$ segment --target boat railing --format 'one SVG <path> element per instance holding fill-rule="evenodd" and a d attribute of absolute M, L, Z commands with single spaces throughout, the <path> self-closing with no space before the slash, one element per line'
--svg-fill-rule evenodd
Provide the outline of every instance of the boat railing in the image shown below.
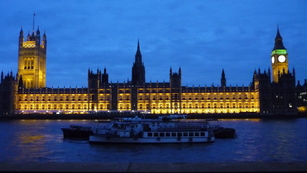
<path fill-rule="evenodd" d="M 155 130 L 160 131 L 169 131 L 178 130 L 176 131 L 181 130 L 187 131 L 192 130 L 204 130 L 209 128 L 206 126 L 175 126 L 173 127 L 159 127 Z"/>

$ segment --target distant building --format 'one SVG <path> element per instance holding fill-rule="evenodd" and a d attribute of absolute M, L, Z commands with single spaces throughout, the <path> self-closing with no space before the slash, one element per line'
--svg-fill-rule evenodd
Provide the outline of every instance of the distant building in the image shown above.
<path fill-rule="evenodd" d="M 227 86 L 226 79 L 226 75 L 223 68 L 221 75 L 221 82 L 220 86 L 202 86 L 194 87 L 182 86 L 181 80 L 182 72 L 181 67 L 175 73 L 171 67 L 169 71 L 169 82 L 146 82 L 145 77 L 145 66 L 142 59 L 140 44 L 138 41 L 135 59 L 132 68 L 132 80 L 122 83 L 110 83 L 106 67 L 103 71 L 98 69 L 94 72 L 88 69 L 88 88 L 60 88 L 46 87 L 46 60 L 47 38 L 45 33 L 41 40 L 39 28 L 37 31 L 27 35 L 26 41 L 24 41 L 23 30 L 20 31 L 19 40 L 18 63 L 18 75 L 14 76 L 11 72 L 5 76 L 1 74 L 0 95 L 0 111 L 4 114 L 31 114 L 35 113 L 50 114 L 62 113 L 69 114 L 81 114 L 105 112 L 139 112 L 159 114 L 170 113 L 186 114 L 195 113 L 250 113 L 273 114 L 296 114 L 299 106 L 301 111 L 306 104 L 306 82 L 302 85 L 295 86 L 295 70 L 289 71 L 288 66 L 288 54 L 286 49 L 283 44 L 281 35 L 278 28 L 275 40 L 275 44 L 271 54 L 272 64 L 272 75 L 270 70 L 261 72 L 260 69 L 252 74 L 252 83 L 248 86 Z"/>

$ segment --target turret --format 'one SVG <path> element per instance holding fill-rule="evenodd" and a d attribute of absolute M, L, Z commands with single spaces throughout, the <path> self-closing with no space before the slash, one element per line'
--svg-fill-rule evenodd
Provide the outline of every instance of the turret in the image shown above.
<path fill-rule="evenodd" d="M 35 35 L 36 45 L 39 46 L 40 44 L 40 35 L 39 26 L 38 28 Z"/>
<path fill-rule="evenodd" d="M 22 46 L 24 39 L 24 33 L 22 28 L 21 27 L 19 38 L 19 47 Z"/>
<path fill-rule="evenodd" d="M 222 69 L 221 80 L 221 87 L 226 87 L 226 79 L 224 69 Z"/>
<path fill-rule="evenodd" d="M 3 70 L 1 73 L 1 84 L 2 82 L 4 77 Z"/>
<path fill-rule="evenodd" d="M 135 56 L 135 62 L 133 63 L 132 72 L 132 84 L 136 85 L 137 84 L 141 84 L 145 83 L 145 67 L 142 61 L 142 54 L 141 54 L 139 41 L 138 40 L 137 50 Z"/>
<path fill-rule="evenodd" d="M 106 68 L 104 68 L 104 71 L 102 75 L 101 76 L 101 83 L 102 85 L 107 84 L 108 84 L 108 74 Z"/>
<path fill-rule="evenodd" d="M 45 32 L 44 32 L 42 40 L 42 46 L 45 48 L 43 49 L 47 49 L 47 38 Z"/>
<path fill-rule="evenodd" d="M 171 67 L 170 69 L 170 82 L 171 88 L 180 88 L 181 86 L 181 68 L 179 68 L 178 73 L 174 72 L 173 74 L 172 69 Z"/>

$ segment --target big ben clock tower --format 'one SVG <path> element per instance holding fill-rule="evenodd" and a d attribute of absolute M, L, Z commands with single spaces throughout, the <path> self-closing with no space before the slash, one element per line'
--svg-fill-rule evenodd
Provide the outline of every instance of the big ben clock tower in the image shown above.
<path fill-rule="evenodd" d="M 288 56 L 287 51 L 283 44 L 281 35 L 280 34 L 279 29 L 277 29 L 277 32 L 275 40 L 275 44 L 271 54 L 272 68 L 272 70 L 273 82 L 278 83 L 280 75 L 289 73 L 288 72 Z"/>

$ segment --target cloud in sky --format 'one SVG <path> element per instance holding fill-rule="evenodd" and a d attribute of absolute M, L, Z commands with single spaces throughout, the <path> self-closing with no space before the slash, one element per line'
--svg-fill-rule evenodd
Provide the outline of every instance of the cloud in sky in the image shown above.
<path fill-rule="evenodd" d="M 172 67 L 174 72 L 182 67 L 182 84 L 190 86 L 220 84 L 221 70 L 225 69 L 228 85 L 249 85 L 252 79 L 253 71 L 259 68 L 265 70 L 271 67 L 270 56 L 274 43 L 277 25 L 279 25 L 280 31 L 289 54 L 289 69 L 296 68 L 297 81 L 307 78 L 305 70 L 307 63 L 305 54 L 307 47 L 306 20 L 307 2 L 303 0 L 287 1 L 272 0 L 248 1 L 231 0 L 211 1 L 202 0 L 188 1 L 155 1 L 130 0 L 124 1 L 115 0 L 111 1 L 66 1 L 52 0 L 48 1 L 31 0 L 27 1 L 5 1 L 0 8 L 3 20 L 0 21 L 2 37 L 0 49 L 0 70 L 17 72 L 18 38 L 21 26 L 25 33 L 32 30 L 32 15 L 35 10 L 35 29 L 39 26 L 41 32 L 46 32 L 48 42 L 47 49 L 47 86 L 74 87 L 87 86 L 87 70 L 106 67 L 109 74 L 109 80 L 113 82 L 124 82 L 131 78 L 131 71 L 138 40 L 140 40 L 142 54 L 146 70 L 146 82 L 169 81 L 169 68 Z"/>

